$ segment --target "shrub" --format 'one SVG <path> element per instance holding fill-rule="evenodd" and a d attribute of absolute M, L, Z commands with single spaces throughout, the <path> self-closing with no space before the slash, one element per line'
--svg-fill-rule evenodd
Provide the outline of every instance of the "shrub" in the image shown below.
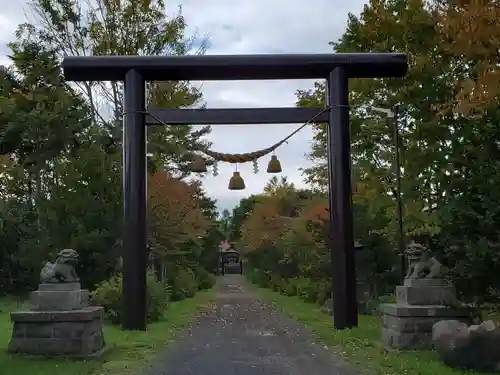
<path fill-rule="evenodd" d="M 289 296 L 296 296 L 297 294 L 297 279 L 291 278 L 289 279 L 281 279 L 281 283 L 279 292 L 284 295 Z"/>
<path fill-rule="evenodd" d="M 148 322 L 156 321 L 160 320 L 167 309 L 170 298 L 170 288 L 167 284 L 162 282 L 158 280 L 154 272 L 150 271 L 147 275 L 147 284 L 148 288 L 147 292 L 148 314 Z"/>
<path fill-rule="evenodd" d="M 196 277 L 198 288 L 198 289 L 202 290 L 205 289 L 209 289 L 215 285 L 216 279 L 214 275 L 213 275 L 204 268 L 202 267 L 198 267 Z"/>
<path fill-rule="evenodd" d="M 104 307 L 105 311 L 105 319 L 110 320 L 112 324 L 121 324 L 122 300 L 122 274 L 116 274 L 109 279 L 101 282 L 91 294 L 91 303 L 94 305 L 99 305 Z"/>
<path fill-rule="evenodd" d="M 317 290 L 316 303 L 320 305 L 323 305 L 327 300 L 332 298 L 332 284 L 331 280 L 320 280 L 314 282 L 316 286 Z"/>
<path fill-rule="evenodd" d="M 270 277 L 266 287 L 268 287 L 277 292 L 281 292 L 283 288 L 283 279 L 278 276 L 274 275 Z"/>
<path fill-rule="evenodd" d="M 113 324 L 121 324 L 123 304 L 122 293 L 122 274 L 116 274 L 109 279 L 100 283 L 97 287 L 91 294 L 91 304 L 103 306 L 105 310 L 105 318 Z M 159 282 L 152 271 L 148 271 L 147 278 L 147 296 L 148 322 L 156 321 L 160 319 L 167 308 L 170 294 L 169 288 L 166 284 Z"/>
<path fill-rule="evenodd" d="M 264 288 L 267 287 L 271 286 L 270 282 L 271 280 L 270 272 L 261 270 L 257 268 L 252 268 L 254 269 L 249 270 L 248 275 L 249 278 L 252 283 Z"/>
<path fill-rule="evenodd" d="M 294 280 L 296 291 L 296 295 L 301 299 L 307 302 L 313 302 L 315 299 L 314 290 L 312 286 L 312 282 L 310 279 L 301 277 L 294 279 Z"/>
<path fill-rule="evenodd" d="M 273 276 L 269 278 L 268 287 L 275 291 L 287 296 L 297 296 L 306 302 L 318 304 L 320 306 L 324 306 L 326 302 L 332 298 L 332 288 L 330 280 L 315 280 L 305 277 L 290 278 L 286 279 L 278 276 Z"/>
<path fill-rule="evenodd" d="M 189 269 L 177 269 L 176 277 L 172 280 L 171 291 L 171 299 L 175 301 L 181 300 L 193 297 L 196 293 L 198 289 L 198 284 L 195 276 L 192 270 L 188 268 Z"/>

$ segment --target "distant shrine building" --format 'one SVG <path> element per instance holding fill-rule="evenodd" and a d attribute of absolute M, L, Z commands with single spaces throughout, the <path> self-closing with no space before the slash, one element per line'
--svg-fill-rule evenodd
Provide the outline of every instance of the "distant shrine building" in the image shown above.
<path fill-rule="evenodd" d="M 228 274 L 242 274 L 242 262 L 240 254 L 233 246 L 228 240 L 222 240 L 219 245 L 219 262 L 220 266 L 219 271 L 221 275 Z"/>

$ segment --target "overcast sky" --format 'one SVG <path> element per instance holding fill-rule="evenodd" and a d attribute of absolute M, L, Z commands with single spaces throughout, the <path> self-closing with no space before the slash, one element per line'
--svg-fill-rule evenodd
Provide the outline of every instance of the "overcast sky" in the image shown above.
<path fill-rule="evenodd" d="M 168 13 L 175 14 L 177 5 L 182 5 L 184 15 L 188 24 L 188 34 L 196 33 L 208 36 L 210 40 L 209 54 L 297 53 L 316 53 L 333 52 L 327 42 L 337 39 L 345 29 L 348 12 L 359 14 L 365 1 L 359 0 L 166 0 Z M 206 82 L 201 87 L 208 107 L 280 107 L 295 106 L 295 90 L 312 87 L 312 81 L 302 81 Z M 272 125 L 222 126 L 214 126 L 209 138 L 213 145 L 212 149 L 217 152 L 238 153 L 249 152 L 268 147 L 283 138 L 300 125 Z M 265 171 L 268 160 L 266 156 L 260 162 L 260 172 L 255 175 L 251 164 L 238 166 L 248 187 L 242 191 L 231 191 L 226 188 L 234 169 L 231 164 L 219 164 L 219 177 L 207 176 L 204 183 L 210 196 L 217 198 L 219 209 L 232 208 L 241 198 L 261 191 L 270 177 Z M 304 129 L 278 150 L 277 154 L 283 166 L 283 175 L 298 185 L 302 185 L 302 178 L 299 168 L 310 165 L 304 154 L 309 150 L 312 134 L 311 129 Z M 26 0 L 0 0 L 0 65 L 8 63 L 5 54 L 7 50 L 6 43 L 13 39 L 13 33 L 19 23 L 25 22 Z"/>

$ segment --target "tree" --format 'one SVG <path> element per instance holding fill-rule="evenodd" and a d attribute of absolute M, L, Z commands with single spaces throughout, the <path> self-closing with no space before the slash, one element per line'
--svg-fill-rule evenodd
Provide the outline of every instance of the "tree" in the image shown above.
<path fill-rule="evenodd" d="M 461 113 L 479 115 L 484 111 L 498 106 L 498 100 L 500 96 L 500 71 L 498 67 L 499 56 L 498 51 L 500 40 L 500 31 L 497 25 L 497 21 L 500 17 L 500 5 L 497 1 L 483 0 L 456 0 L 446 1 L 436 0 L 433 6 L 439 17 L 439 29 L 442 34 L 445 48 L 454 55 L 463 57 L 466 69 L 466 75 L 455 83 L 457 93 L 448 104 Z"/>
<path fill-rule="evenodd" d="M 29 186 L 30 190 L 40 193 L 41 174 L 48 161 L 70 148 L 78 147 L 77 136 L 90 126 L 89 111 L 84 100 L 64 82 L 59 65 L 54 52 L 36 44 L 28 42 L 16 42 L 9 45 L 12 51 L 11 59 L 14 64 L 10 69 L 4 70 L 1 79 L 2 94 L 0 98 L 0 120 L 2 131 L 0 141 L 0 153 L 15 158 L 28 172 L 35 182 L 36 187 Z"/>
<path fill-rule="evenodd" d="M 116 240 L 121 234 L 121 178 L 118 167 L 121 162 L 121 158 L 111 158 L 103 152 L 99 144 L 95 140 L 100 135 L 95 133 L 96 129 L 90 129 L 87 134 L 79 136 L 78 140 L 80 145 L 77 153 L 68 152 L 49 161 L 41 176 L 40 193 L 34 200 L 29 198 L 28 189 L 24 188 L 29 179 L 24 172 L 23 166 L 12 162 L 4 171 L 4 175 L 10 182 L 7 186 L 6 194 L 2 196 L 3 203 L 0 214 L 1 220 L 4 225 L 0 228 L 2 248 L 8 248 L 10 254 L 5 261 L 3 270 L 9 274 L 13 284 L 4 291 L 17 292 L 36 287 L 40 268 L 46 260 L 51 260 L 56 252 L 63 248 L 72 248 L 78 251 L 80 258 L 79 270 L 87 270 L 79 273 L 84 287 L 91 287 L 108 277 L 113 272 L 120 253 L 120 248 Z"/>
<path fill-rule="evenodd" d="M 241 237 L 241 232 L 242 226 L 244 222 L 248 215 L 250 215 L 253 209 L 259 200 L 260 196 L 256 195 L 252 195 L 247 198 L 242 198 L 237 206 L 233 210 L 230 226 L 230 237 L 231 241 L 238 241 Z"/>
<path fill-rule="evenodd" d="M 245 248 L 249 251 L 256 250 L 263 247 L 270 246 L 275 246 L 288 221 L 287 217 L 281 215 L 281 208 L 278 201 L 273 197 L 264 197 L 255 206 L 253 210 L 244 223 L 242 229 L 241 242 L 245 244 Z"/>
<path fill-rule="evenodd" d="M 97 196 L 88 193 L 105 177 L 113 177 L 112 173 L 103 175 L 97 174 L 98 180 L 87 179 L 89 173 L 95 173 L 99 170 L 92 161 L 95 157 L 94 151 L 101 152 L 91 129 L 90 112 L 84 99 L 64 82 L 57 59 L 53 51 L 28 41 L 10 43 L 12 66 L 4 70 L 0 82 L 0 117 L 1 129 L 0 148 L 3 155 L 0 217 L 2 222 L 0 239 L 2 248 L 7 249 L 2 268 L 8 275 L 9 285 L 4 285 L 6 291 L 20 291 L 35 287 L 38 282 L 38 272 L 42 262 L 48 260 L 58 248 L 73 247 L 81 252 L 82 267 L 89 267 L 95 271 L 92 275 L 82 274 L 82 284 L 89 286 L 109 274 L 108 257 L 113 258 L 113 246 L 117 233 L 113 231 L 120 226 L 116 216 L 108 222 L 118 224 L 107 228 L 105 223 L 109 213 L 112 217 L 114 211 L 106 206 L 106 192 L 111 186 L 113 199 L 120 199 L 113 187 L 117 183 L 111 178 L 110 185 L 101 185 L 98 191 L 99 197 L 97 208 L 93 201 Z M 82 163 L 89 169 L 81 172 L 81 152 L 88 152 L 87 160 Z M 78 211 L 78 203 L 82 203 L 86 210 L 79 219 L 73 215 Z M 108 236 L 110 231 L 112 240 L 97 247 L 97 243 Z M 93 216 L 92 207 L 99 213 L 98 217 Z M 95 246 L 92 256 L 86 251 Z M 75 202 L 70 201 L 77 195 L 82 196 Z M 93 217 L 92 222 L 83 222 L 78 219 L 88 220 Z M 105 253 L 98 252 L 102 248 L 106 249 Z M 83 228 L 89 231 L 83 236 Z M 57 219 L 64 216 L 64 222 Z"/>
<path fill-rule="evenodd" d="M 180 12 L 171 18 L 166 15 L 164 0 L 135 0 L 117 1 L 99 0 L 95 3 L 83 4 L 76 0 L 34 0 L 30 4 L 35 16 L 33 23 L 21 24 L 17 32 L 17 37 L 46 47 L 57 52 L 58 56 L 119 55 L 182 55 L 193 52 L 195 44 L 200 46 L 194 53 L 205 53 L 205 41 L 195 37 L 185 38 L 186 23 Z M 170 125 L 150 128 L 148 132 L 148 151 L 152 154 L 149 164 L 153 170 L 167 169 L 176 175 L 185 177 L 190 173 L 188 167 L 193 149 L 202 149 L 208 147 L 209 143 L 201 138 L 210 132 L 210 127 L 203 127 L 196 130 L 189 126 L 176 126 Z M 88 99 L 93 120 L 107 127 L 111 136 L 110 143 L 120 143 L 123 106 L 123 86 L 121 82 L 84 82 L 76 84 Z M 186 81 L 174 82 L 150 82 L 147 87 L 147 106 L 157 107 L 178 108 L 200 103 L 201 92 Z"/>
<path fill-rule="evenodd" d="M 435 27 L 437 19 L 435 14 L 426 7 L 424 1 L 372 0 L 359 17 L 350 14 L 346 32 L 338 41 L 330 43 L 337 52 L 376 52 L 395 51 L 408 52 L 411 56 L 410 72 L 404 81 L 400 79 L 354 80 L 350 86 L 353 174 L 354 186 L 365 185 L 379 197 L 378 201 L 388 198 L 394 203 L 391 211 L 395 212 L 394 143 L 392 137 L 394 124 L 370 111 L 369 106 L 388 107 L 403 102 L 400 128 L 404 147 L 402 156 L 403 170 L 402 184 L 404 198 L 405 226 L 409 233 L 432 229 L 432 211 L 423 212 L 423 208 L 444 204 L 446 200 L 450 168 L 448 160 L 456 155 L 457 149 L 454 145 L 457 126 L 450 111 L 443 117 L 438 117 L 433 105 L 447 102 L 450 94 L 450 86 L 458 73 L 454 67 L 456 58 L 445 51 L 440 42 L 441 37 Z M 305 171 L 311 182 L 316 182 L 324 189 L 326 181 L 326 127 L 318 124 L 315 128 L 315 141 L 311 155 L 312 159 L 319 162 L 313 169 Z M 314 90 L 298 92 L 299 105 L 317 104 L 324 99 L 324 84 L 316 83 Z M 411 206 L 408 202 L 417 202 Z"/>
<path fill-rule="evenodd" d="M 217 201 L 207 196 L 204 188 L 200 180 L 193 180 L 188 183 L 193 190 L 193 193 L 196 198 L 197 202 L 205 217 L 211 220 L 216 220 L 218 215 L 217 208 Z"/>
<path fill-rule="evenodd" d="M 135 49 L 156 48 L 162 54 L 168 46 L 177 46 L 170 52 L 180 54 L 186 44 L 183 31 L 185 24 L 181 16 L 172 24 L 166 19 L 159 2 L 130 1 L 119 3 L 99 1 L 98 7 L 83 11 L 76 1 L 41 0 L 31 4 L 38 10 L 38 28 L 28 24 L 20 26 L 17 40 L 10 44 L 12 66 L 0 69 L 0 249 L 0 292 L 18 294 L 31 290 L 38 284 L 41 266 L 63 248 L 74 248 L 80 255 L 79 273 L 84 287 L 93 288 L 116 272 L 120 265 L 122 226 L 122 159 L 116 113 L 121 112 L 121 86 L 116 83 L 100 86 L 88 82 L 79 88 L 64 81 L 60 67 L 60 58 L 64 55 L 122 53 L 128 48 L 131 55 Z M 182 182 L 190 150 L 208 144 L 199 138 L 209 130 L 165 126 L 161 132 L 150 133 L 149 145 L 153 155 L 148 164 L 150 171 L 164 171 L 166 166 L 172 173 L 157 172 L 151 177 L 149 187 L 149 226 L 154 251 L 168 269 L 169 282 L 178 295 L 180 289 L 187 287 L 192 293 L 198 287 L 211 285 L 211 278 L 207 271 L 215 268 L 212 260 L 217 254 L 218 232 L 213 230 L 217 203 L 206 195 L 200 182 Z M 177 107 L 200 100 L 199 92 L 186 82 L 168 83 L 148 85 L 149 103 L 162 100 L 166 106 Z M 113 111 L 100 107 L 98 97 L 105 100 L 105 105 L 116 105 Z M 130 29 L 134 25 L 141 31 L 135 33 Z M 112 30 L 113 25 L 121 28 Z"/>
<path fill-rule="evenodd" d="M 221 216 L 219 221 L 220 229 L 224 234 L 226 238 L 229 236 L 229 230 L 231 218 L 231 214 L 229 210 L 227 208 L 222 210 Z"/>
<path fill-rule="evenodd" d="M 231 215 L 229 210 L 227 208 L 223 210 L 221 216 L 222 220 L 227 220 L 229 219 Z"/>
<path fill-rule="evenodd" d="M 452 8 L 447 5 L 459 2 L 443 3 L 442 8 L 430 8 L 425 1 L 372 0 L 359 16 L 349 15 L 348 26 L 343 36 L 331 45 L 338 52 L 376 52 L 397 51 L 406 52 L 411 56 L 409 74 L 403 79 L 353 80 L 350 84 L 352 151 L 355 198 L 374 219 L 368 223 L 393 242 L 395 210 L 394 193 L 392 124 L 370 112 L 369 106 L 389 107 L 400 102 L 402 112 L 401 121 L 403 172 L 402 189 L 405 232 L 409 234 L 432 234 L 435 240 L 433 247 L 439 258 L 450 268 L 450 273 L 464 298 L 477 300 L 478 296 L 491 300 L 499 296 L 497 275 L 500 265 L 494 251 L 498 242 L 498 214 L 494 202 L 498 194 L 490 189 L 500 182 L 500 167 L 497 161 L 499 138 L 497 125 L 500 113 L 494 105 L 481 112 L 481 99 L 470 102 L 480 110 L 474 117 L 454 111 L 456 100 L 467 93 L 467 82 L 484 67 L 484 57 L 474 64 L 475 56 L 460 49 L 458 40 L 479 47 L 484 39 L 480 34 L 475 37 L 451 28 L 452 16 L 446 21 L 443 17 L 452 15 L 464 17 L 464 9 L 480 2 L 460 2 L 460 6 Z M 305 171 L 310 181 L 326 187 L 326 127 L 319 125 L 315 127 L 315 141 L 311 156 L 317 163 L 315 168 Z M 317 83 L 313 90 L 298 92 L 299 105 L 317 105 L 324 99 L 324 85 Z M 483 55 L 495 56 L 498 51 L 487 43 L 483 44 Z M 493 99 L 491 92 L 484 90 L 484 94 Z M 492 15 L 490 6 L 483 10 Z M 384 223 L 384 228 L 379 228 L 378 223 Z"/>
<path fill-rule="evenodd" d="M 291 191 L 295 191 L 295 187 L 293 183 L 288 182 L 287 176 L 282 176 L 279 180 L 277 176 L 273 176 L 267 183 L 264 189 L 264 193 L 270 195 L 285 195 Z"/>
<path fill-rule="evenodd" d="M 161 257 L 166 256 L 170 253 L 178 251 L 181 245 L 189 242 L 200 243 L 200 239 L 205 235 L 209 222 L 199 207 L 193 187 L 182 181 L 172 177 L 167 171 L 162 172 L 157 172 L 150 177 L 148 188 L 148 208 L 150 223 L 150 235 L 153 253 Z"/>
<path fill-rule="evenodd" d="M 206 219 L 208 219 L 210 223 L 209 227 L 202 241 L 202 250 L 199 256 L 199 263 L 201 267 L 214 274 L 217 273 L 219 265 L 219 250 L 218 246 L 221 240 L 225 239 L 225 235 L 216 224 L 218 215 L 217 208 L 217 201 L 207 196 L 200 181 L 199 180 L 195 180 L 190 183 L 191 188 L 195 191 L 195 196 L 199 207 Z"/>

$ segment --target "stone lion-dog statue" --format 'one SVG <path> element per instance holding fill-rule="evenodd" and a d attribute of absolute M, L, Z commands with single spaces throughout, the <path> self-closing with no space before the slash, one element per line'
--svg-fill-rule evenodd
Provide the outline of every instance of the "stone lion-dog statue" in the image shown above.
<path fill-rule="evenodd" d="M 432 256 L 429 249 L 425 246 L 414 241 L 413 241 L 407 245 L 405 252 L 408 262 L 408 269 L 405 278 L 409 280 L 422 279 L 434 279 L 440 276 L 442 265 L 436 258 Z"/>
<path fill-rule="evenodd" d="M 40 276 L 40 283 L 72 283 L 79 282 L 79 279 L 76 273 L 75 268 L 79 260 L 79 255 L 74 249 L 64 249 L 59 252 L 54 263 L 47 262 L 41 271 Z"/>

